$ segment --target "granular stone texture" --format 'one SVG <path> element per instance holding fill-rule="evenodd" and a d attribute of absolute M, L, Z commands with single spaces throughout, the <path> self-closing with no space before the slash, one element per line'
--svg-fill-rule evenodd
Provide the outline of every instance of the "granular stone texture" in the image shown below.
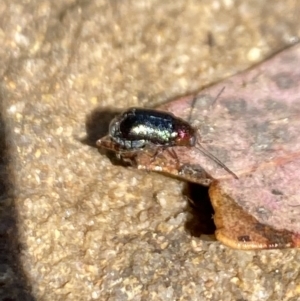
<path fill-rule="evenodd" d="M 10 209 L 10 222 L 18 227 L 18 236 L 13 226 L 4 228 L 8 239 L 20 239 L 1 251 L 14 254 L 13 260 L 0 261 L 11 265 L 0 265 L 1 287 L 15 287 L 17 293 L 0 290 L 2 300 L 75 300 L 295 300 L 300 299 L 299 250 L 290 250 L 247 252 L 232 250 L 211 239 L 191 235 L 186 226 L 190 216 L 188 200 L 184 195 L 185 184 L 178 180 L 120 165 L 115 160 L 92 146 L 93 139 L 84 139 L 87 130 L 85 125 L 99 127 L 90 118 L 110 108 L 114 110 L 135 106 L 150 107 L 195 91 L 252 66 L 296 41 L 300 33 L 300 3 L 292 0 L 282 1 L 183 1 L 106 1 L 102 0 L 86 1 L 16 1 L 3 0 L 0 4 L 0 60 L 2 112 L 6 130 L 4 147 L 8 150 L 5 172 L 1 173 L 4 182 L 9 177 L 7 192 L 2 199 Z M 287 84 L 278 78 L 279 85 Z M 97 131 L 90 130 L 97 139 Z"/>

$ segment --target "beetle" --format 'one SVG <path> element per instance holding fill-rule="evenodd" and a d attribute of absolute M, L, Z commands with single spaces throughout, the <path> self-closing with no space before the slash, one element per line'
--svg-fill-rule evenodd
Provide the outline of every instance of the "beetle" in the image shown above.
<path fill-rule="evenodd" d="M 127 110 L 112 120 L 109 127 L 109 135 L 111 139 L 126 149 L 137 149 L 153 145 L 165 147 L 174 146 L 194 146 L 196 141 L 196 131 L 189 123 L 182 119 L 174 116 L 173 114 L 157 110 L 140 108 L 133 107 Z"/>
<path fill-rule="evenodd" d="M 170 150 L 170 147 L 176 146 L 195 147 L 201 152 L 215 162 L 238 180 L 238 177 L 223 163 L 217 158 L 205 149 L 199 142 L 197 131 L 190 123 L 168 112 L 151 109 L 133 107 L 128 109 L 113 119 L 109 126 L 109 131 L 108 135 L 115 144 L 120 147 L 120 152 L 133 151 L 138 151 L 147 148 L 156 148 L 157 153 L 166 150 Z M 100 139 L 97 143 L 98 146 L 103 146 Z M 178 159 L 176 153 L 172 149 L 175 158 Z"/>

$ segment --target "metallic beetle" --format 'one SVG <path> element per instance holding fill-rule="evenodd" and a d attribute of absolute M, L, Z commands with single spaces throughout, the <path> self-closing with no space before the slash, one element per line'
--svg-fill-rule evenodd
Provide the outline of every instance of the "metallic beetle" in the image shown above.
<path fill-rule="evenodd" d="M 111 139 L 126 149 L 135 149 L 142 148 L 149 145 L 164 146 L 164 147 L 173 146 L 194 146 L 196 142 L 196 131 L 189 123 L 180 118 L 176 117 L 170 113 L 151 109 L 135 108 L 130 108 L 112 120 L 109 129 L 109 135 Z"/>

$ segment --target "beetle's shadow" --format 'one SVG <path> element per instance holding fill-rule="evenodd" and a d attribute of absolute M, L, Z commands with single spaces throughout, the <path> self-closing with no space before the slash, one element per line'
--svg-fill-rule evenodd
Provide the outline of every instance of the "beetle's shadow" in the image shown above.
<path fill-rule="evenodd" d="M 211 236 L 210 239 L 215 239 L 213 235 L 216 229 L 213 219 L 214 212 L 209 196 L 208 191 L 208 187 L 203 186 L 198 184 L 190 183 L 186 183 L 184 191 L 184 195 L 186 195 L 189 200 L 187 210 L 189 214 L 188 219 L 185 224 L 185 230 L 195 237 L 199 237 L 203 235 L 207 235 Z"/>
<path fill-rule="evenodd" d="M 96 108 L 90 113 L 86 116 L 86 120 L 85 124 L 86 128 L 86 136 L 79 141 L 82 143 L 88 145 L 92 147 L 98 148 L 99 153 L 108 157 L 112 163 L 112 164 L 117 165 L 128 166 L 129 164 L 121 160 L 117 157 L 115 152 L 107 149 L 97 147 L 96 144 L 97 140 L 101 139 L 107 135 L 109 130 L 109 124 L 113 118 L 121 113 L 121 111 L 116 109 L 108 108 Z"/>
<path fill-rule="evenodd" d="M 96 108 L 90 113 L 86 116 L 86 120 L 85 124 L 86 128 L 86 137 L 85 137 L 80 141 L 84 144 L 94 147 L 96 147 L 96 141 L 102 138 L 108 134 L 109 126 L 110 123 L 113 118 L 119 114 L 120 114 L 120 111 L 114 109 L 108 108 Z"/>

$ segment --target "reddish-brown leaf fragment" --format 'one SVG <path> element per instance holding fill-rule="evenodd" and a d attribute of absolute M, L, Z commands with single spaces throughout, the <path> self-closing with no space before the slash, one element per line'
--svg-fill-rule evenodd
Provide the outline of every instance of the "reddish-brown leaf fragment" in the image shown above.
<path fill-rule="evenodd" d="M 300 212 L 300 194 L 298 180 L 300 177 L 300 156 L 296 158 L 292 157 L 278 159 L 271 163 L 262 165 L 251 173 L 240 177 L 239 181 L 224 180 L 214 183 L 210 188 L 210 197 L 217 216 L 222 215 L 221 219 L 225 221 L 221 226 L 223 234 L 219 235 L 219 239 L 225 243 L 229 243 L 227 239 L 223 239 L 229 234 L 238 237 L 235 233 L 239 227 L 233 227 L 232 219 L 237 219 L 239 223 L 243 224 L 245 235 L 251 236 L 252 247 L 259 248 L 252 242 L 259 243 L 261 248 L 263 245 L 257 235 L 268 239 L 263 248 L 276 247 L 300 247 L 300 224 L 299 220 Z M 270 235 L 271 230 L 278 234 Z M 243 214 L 243 218 L 237 217 Z M 255 235 L 252 233 L 255 227 Z M 216 219 L 220 221 L 220 216 Z M 219 227 L 216 222 L 217 229 Z M 254 237 L 257 237 L 256 242 Z"/>
<path fill-rule="evenodd" d="M 300 247 L 300 236 L 292 231 L 276 229 L 261 222 L 248 213 L 231 198 L 230 195 L 225 194 L 218 182 L 214 182 L 211 186 L 209 190 L 213 206 L 215 211 L 214 220 L 217 229 L 215 233 L 217 239 L 226 245 L 236 249 L 242 249 L 246 250 L 257 249 L 263 249 L 286 248 Z"/>

